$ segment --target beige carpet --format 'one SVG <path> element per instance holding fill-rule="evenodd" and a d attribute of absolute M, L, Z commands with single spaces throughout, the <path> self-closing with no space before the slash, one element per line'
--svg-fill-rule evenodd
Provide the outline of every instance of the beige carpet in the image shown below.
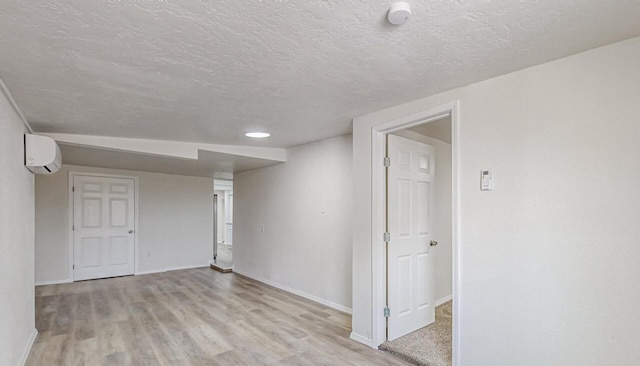
<path fill-rule="evenodd" d="M 441 305 L 436 308 L 436 319 L 435 323 L 392 341 L 384 342 L 379 348 L 421 366 L 449 366 L 452 362 L 452 302 L 450 301 Z"/>

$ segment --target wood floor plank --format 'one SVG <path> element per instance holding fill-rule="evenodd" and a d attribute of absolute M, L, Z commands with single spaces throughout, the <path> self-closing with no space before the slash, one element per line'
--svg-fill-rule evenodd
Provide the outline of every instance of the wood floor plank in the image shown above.
<path fill-rule="evenodd" d="M 365 346 L 349 339 L 351 320 L 349 315 L 281 290 L 232 273 L 224 274 L 205 268 L 36 287 L 36 323 L 39 333 L 28 360 L 28 366 L 55 365 L 260 365 L 284 366 L 289 365 L 387 365 L 396 366 L 409 365 L 405 361 Z"/>
<path fill-rule="evenodd" d="M 142 328 L 136 321 L 123 321 L 118 323 L 118 325 L 125 339 L 125 346 L 127 350 L 127 353 L 131 355 L 132 362 L 137 365 L 159 365 L 161 364 L 157 356 L 156 352 L 151 345 L 146 334 L 146 329 Z"/>
<path fill-rule="evenodd" d="M 118 326 L 118 323 L 110 322 L 97 322 L 99 331 L 98 333 L 97 331 L 99 347 L 99 352 L 105 364 L 132 364 L 131 356 L 126 351 L 125 339 Z"/>
<path fill-rule="evenodd" d="M 216 357 L 215 361 L 217 365 L 224 366 L 247 366 L 251 364 L 247 364 L 237 351 L 233 350 L 224 353 Z"/>

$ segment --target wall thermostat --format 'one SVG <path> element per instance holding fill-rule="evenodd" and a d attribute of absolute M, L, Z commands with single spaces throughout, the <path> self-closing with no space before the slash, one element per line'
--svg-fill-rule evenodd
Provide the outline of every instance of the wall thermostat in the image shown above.
<path fill-rule="evenodd" d="M 481 170 L 481 191 L 485 191 L 492 190 L 493 186 L 492 181 L 491 169 L 484 169 L 486 170 Z"/>

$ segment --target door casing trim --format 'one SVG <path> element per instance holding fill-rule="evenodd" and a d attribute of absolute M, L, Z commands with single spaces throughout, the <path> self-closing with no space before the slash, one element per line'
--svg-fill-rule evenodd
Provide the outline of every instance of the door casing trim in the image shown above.
<path fill-rule="evenodd" d="M 452 270 L 453 325 L 452 330 L 452 346 L 453 366 L 459 366 L 460 338 L 460 319 L 459 312 L 461 299 L 460 288 L 460 265 L 459 235 L 460 227 L 459 191 L 460 163 L 459 128 L 460 122 L 459 101 L 455 100 L 444 104 L 402 117 L 376 124 L 371 127 L 372 181 L 372 230 L 371 234 L 372 240 L 372 311 L 372 346 L 376 348 L 386 340 L 386 325 L 383 311 L 386 305 L 386 257 L 384 243 L 382 234 L 385 230 L 386 215 L 385 198 L 385 170 L 382 163 L 385 155 L 386 145 L 386 135 L 392 132 L 404 129 L 450 116 L 452 127 Z"/>

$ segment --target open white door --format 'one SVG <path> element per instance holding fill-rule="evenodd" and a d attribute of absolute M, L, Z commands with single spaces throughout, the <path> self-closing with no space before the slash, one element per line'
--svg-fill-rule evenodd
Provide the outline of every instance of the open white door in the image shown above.
<path fill-rule="evenodd" d="M 432 236 L 433 186 L 435 179 L 435 149 L 429 145 L 393 135 L 388 135 L 387 145 L 389 160 L 387 192 L 388 196 L 387 211 L 388 228 L 390 235 L 388 246 L 388 304 L 390 312 L 388 320 L 388 339 L 392 340 L 435 322 L 434 292 L 435 282 L 435 273 L 433 257 L 430 253 Z"/>
<path fill-rule="evenodd" d="M 74 217 L 73 239 L 74 247 L 74 281 L 128 275 L 134 274 L 134 258 L 135 254 L 134 239 L 134 179 L 74 175 L 73 187 Z"/>

